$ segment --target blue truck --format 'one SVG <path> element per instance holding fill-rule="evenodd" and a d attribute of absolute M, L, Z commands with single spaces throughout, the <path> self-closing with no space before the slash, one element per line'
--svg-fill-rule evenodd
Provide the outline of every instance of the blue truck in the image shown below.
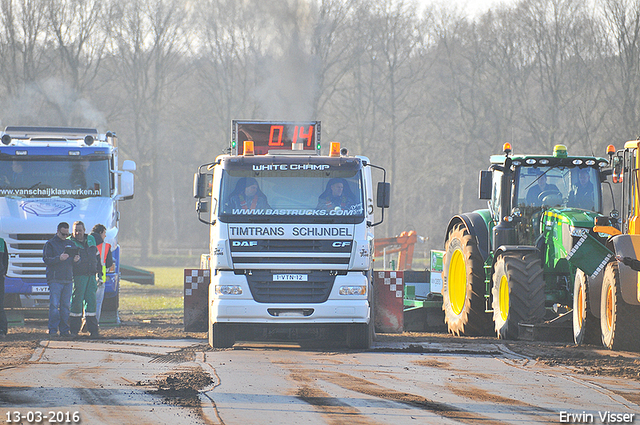
<path fill-rule="evenodd" d="M 58 222 L 83 221 L 88 232 L 97 223 L 103 224 L 107 229 L 106 241 L 112 246 L 114 264 L 107 273 L 101 322 L 118 321 L 120 250 L 118 243 L 119 215 L 118 202 L 133 198 L 135 162 L 126 159 L 119 169 L 117 139 L 114 132 L 99 134 L 96 129 L 86 128 L 8 126 L 0 136 L 0 235 L 6 242 L 9 253 L 9 265 L 5 283 L 5 307 L 21 319 L 25 313 L 41 315 L 48 309 L 49 293 L 45 275 L 46 269 L 42 259 L 42 250 L 46 241 L 54 236 Z"/>

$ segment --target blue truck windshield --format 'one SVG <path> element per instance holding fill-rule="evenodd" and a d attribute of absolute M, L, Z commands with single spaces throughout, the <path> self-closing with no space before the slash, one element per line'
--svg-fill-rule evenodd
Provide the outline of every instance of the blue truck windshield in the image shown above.
<path fill-rule="evenodd" d="M 598 169 L 591 167 L 524 167 L 520 168 L 517 195 L 517 206 L 553 206 L 583 209 L 598 212 L 602 211 Z"/>
<path fill-rule="evenodd" d="M 289 166 L 285 169 L 278 166 L 273 167 L 267 166 L 260 170 L 252 169 L 223 169 L 219 215 L 221 220 L 227 222 L 257 222 L 268 221 L 310 223 L 357 223 L 364 219 L 363 189 L 360 168 L 355 168 L 314 166 L 306 168 Z"/>
<path fill-rule="evenodd" d="M 5 197 L 34 198 L 48 198 L 52 197 L 69 198 L 110 197 L 110 183 L 109 160 L 105 158 L 98 159 L 94 158 L 89 159 L 81 158 L 74 159 L 42 158 L 19 158 L 14 157 L 0 159 L 0 196 Z"/>

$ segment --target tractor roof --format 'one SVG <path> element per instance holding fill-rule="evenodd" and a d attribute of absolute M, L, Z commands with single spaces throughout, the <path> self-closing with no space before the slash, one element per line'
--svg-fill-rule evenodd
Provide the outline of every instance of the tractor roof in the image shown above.
<path fill-rule="evenodd" d="M 525 166 L 556 166 L 560 165 L 565 166 L 593 166 L 597 165 L 601 167 L 608 165 L 608 160 L 602 157 L 588 156 L 569 156 L 565 145 L 555 145 L 553 154 L 549 155 L 541 154 L 525 154 L 511 155 L 512 164 L 516 166 L 524 165 Z M 492 164 L 504 164 L 506 157 L 505 153 L 500 155 L 493 155 L 489 158 Z M 512 152 L 509 145 L 506 152 Z"/>

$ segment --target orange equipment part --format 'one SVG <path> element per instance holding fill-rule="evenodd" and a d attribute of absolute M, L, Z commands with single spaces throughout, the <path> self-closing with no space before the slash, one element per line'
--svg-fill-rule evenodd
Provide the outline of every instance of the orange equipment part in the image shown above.
<path fill-rule="evenodd" d="M 380 257 L 384 253 L 388 254 L 399 253 L 397 270 L 409 270 L 411 269 L 414 250 L 414 246 L 417 241 L 417 234 L 414 230 L 407 232 L 402 232 L 399 236 L 388 238 L 380 238 L 374 240 L 374 257 Z"/>

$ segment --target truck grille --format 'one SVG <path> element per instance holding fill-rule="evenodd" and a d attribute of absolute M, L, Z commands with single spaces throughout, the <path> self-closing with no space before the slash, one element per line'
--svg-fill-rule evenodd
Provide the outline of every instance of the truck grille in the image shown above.
<path fill-rule="evenodd" d="M 304 268 L 334 270 L 347 270 L 350 262 L 352 244 L 352 240 L 339 240 L 334 240 L 230 240 L 232 260 L 235 268 L 255 269 L 280 267 L 285 268 Z"/>
<path fill-rule="evenodd" d="M 9 234 L 5 239 L 8 248 L 9 256 L 9 268 L 7 274 L 10 277 L 25 278 L 37 278 L 46 279 L 46 268 L 42 258 L 44 244 L 55 235 L 53 234 Z"/>
<path fill-rule="evenodd" d="M 273 281 L 273 273 L 270 271 L 254 271 L 250 274 L 245 274 L 253 297 L 256 302 L 263 303 L 322 303 L 327 300 L 331 292 L 336 277 L 328 271 L 308 271 L 304 273 L 308 275 L 308 281 Z"/>

